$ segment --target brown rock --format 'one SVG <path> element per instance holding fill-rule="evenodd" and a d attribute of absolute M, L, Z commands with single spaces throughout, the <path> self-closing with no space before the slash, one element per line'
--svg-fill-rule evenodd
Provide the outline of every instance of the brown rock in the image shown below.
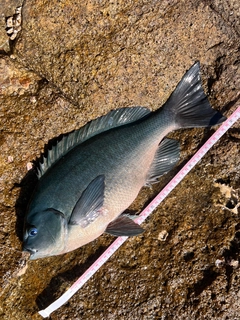
<path fill-rule="evenodd" d="M 3 53 L 10 53 L 12 49 L 12 40 L 15 40 L 18 33 L 21 29 L 21 10 L 22 2 L 24 1 L 18 0 L 5 0 L 1 2 L 0 30 L 0 54 Z"/>
<path fill-rule="evenodd" d="M 105 235 L 74 252 L 62 256 L 27 262 L 27 257 L 21 254 L 21 233 L 26 206 L 36 181 L 31 170 L 26 177 L 28 163 L 38 156 L 49 139 L 82 126 L 86 122 L 115 108 L 132 105 L 141 105 L 156 109 L 163 104 L 183 74 L 196 59 L 201 61 L 204 85 L 214 108 L 219 109 L 227 116 L 235 110 L 239 99 L 239 4 L 238 0 L 210 1 L 91 1 L 49 1 L 37 0 L 24 2 L 22 14 L 23 23 L 19 38 L 15 41 L 11 58 L 4 57 L 0 58 L 0 120 L 1 125 L 0 146 L 0 220 L 1 276 L 0 319 L 41 319 L 37 311 L 47 306 L 64 292 L 104 250 L 112 242 L 112 237 Z M 239 319 L 239 242 L 240 234 L 239 215 L 240 180 L 239 139 L 239 120 L 221 139 L 143 225 L 146 230 L 143 235 L 129 239 L 118 251 L 65 306 L 52 314 L 51 319 L 225 319 Z M 194 129 L 173 133 L 174 137 L 181 140 L 182 158 L 180 165 L 150 190 L 145 187 L 131 208 L 139 212 L 181 166 L 182 161 L 190 157 L 211 134 L 213 130 Z M 158 239 L 162 229 L 168 234 L 164 242 Z M 23 179 L 21 194 L 17 185 Z"/>

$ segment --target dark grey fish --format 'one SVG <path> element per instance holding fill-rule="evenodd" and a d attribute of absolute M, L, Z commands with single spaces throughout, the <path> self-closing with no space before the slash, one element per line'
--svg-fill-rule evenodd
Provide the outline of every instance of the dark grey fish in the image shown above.
<path fill-rule="evenodd" d="M 182 79 L 163 107 L 155 112 L 151 112 L 146 108 L 139 107 L 118 109 L 89 123 L 82 128 L 67 135 L 54 147 L 50 150 L 38 170 L 39 181 L 30 203 L 26 217 L 23 248 L 31 253 L 30 259 L 35 259 L 65 253 L 75 249 L 95 239 L 105 232 L 115 235 L 121 235 L 132 236 L 140 233 L 144 230 L 127 216 L 121 214 L 129 206 L 137 196 L 142 186 L 154 184 L 162 174 L 167 172 L 175 165 L 179 158 L 179 146 L 177 141 L 164 138 L 171 131 L 182 128 L 203 127 L 219 124 L 226 119 L 219 112 L 212 109 L 202 88 L 199 70 L 199 63 L 195 63 Z"/>

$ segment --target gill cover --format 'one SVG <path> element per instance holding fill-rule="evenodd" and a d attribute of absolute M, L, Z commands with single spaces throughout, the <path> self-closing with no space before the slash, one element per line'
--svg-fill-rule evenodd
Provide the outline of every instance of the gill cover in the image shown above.
<path fill-rule="evenodd" d="M 63 214 L 59 211 L 52 208 L 48 208 L 40 212 L 36 212 L 32 214 L 28 217 L 25 225 L 25 229 L 23 247 L 24 251 L 28 251 L 31 255 L 30 258 L 31 260 L 59 254 L 64 248 L 66 242 L 67 232 L 67 222 Z"/>

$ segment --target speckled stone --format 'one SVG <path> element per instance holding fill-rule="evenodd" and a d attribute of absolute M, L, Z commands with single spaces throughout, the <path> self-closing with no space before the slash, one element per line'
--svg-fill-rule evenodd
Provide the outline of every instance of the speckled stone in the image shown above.
<path fill-rule="evenodd" d="M 87 245 L 67 255 L 31 261 L 21 251 L 22 228 L 27 204 L 37 180 L 34 173 L 28 170 L 30 162 L 39 156 L 48 140 L 80 127 L 90 120 L 116 108 L 133 105 L 146 106 L 154 110 L 163 104 L 185 72 L 196 60 L 200 60 L 204 87 L 214 108 L 222 111 L 228 117 L 239 104 L 240 73 L 239 64 L 239 4 L 238 0 L 210 1 L 89 1 L 25 0 L 22 10 L 22 30 L 12 47 L 10 56 L 0 56 L 0 219 L 0 282 L 2 290 L 0 297 L 0 320 L 23 320 L 42 319 L 37 311 L 46 307 L 63 293 L 97 258 L 112 241 L 113 237 L 104 235 Z M 133 320 L 174 319 L 239 319 L 240 284 L 239 254 L 240 242 L 239 206 L 240 164 L 239 154 L 240 126 L 239 120 L 219 141 L 144 223 L 145 232 L 140 236 L 129 239 L 68 303 L 51 315 L 51 319 Z M 175 132 L 171 136 L 181 141 L 181 159 L 178 166 L 150 189 L 144 188 L 129 209 L 137 213 L 146 205 L 214 131 L 214 129 L 193 129 Z M 160 234 L 167 234 L 163 242 Z"/>

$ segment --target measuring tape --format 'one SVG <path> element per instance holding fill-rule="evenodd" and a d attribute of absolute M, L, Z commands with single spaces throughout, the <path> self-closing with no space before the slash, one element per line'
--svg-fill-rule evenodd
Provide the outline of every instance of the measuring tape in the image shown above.
<path fill-rule="evenodd" d="M 188 173 L 200 160 L 206 153 L 222 136 L 240 117 L 240 105 L 237 109 L 218 129 L 205 143 L 197 152 L 184 166 L 174 177 L 162 190 L 150 203 L 142 212 L 137 219 L 134 220 L 135 223 L 141 224 L 165 198 L 181 181 Z M 88 280 L 117 250 L 129 237 L 118 237 L 106 250 L 85 272 L 62 296 L 53 303 L 43 310 L 39 311 L 40 315 L 45 318 L 49 316 L 52 312 L 56 310 L 68 301 Z"/>

